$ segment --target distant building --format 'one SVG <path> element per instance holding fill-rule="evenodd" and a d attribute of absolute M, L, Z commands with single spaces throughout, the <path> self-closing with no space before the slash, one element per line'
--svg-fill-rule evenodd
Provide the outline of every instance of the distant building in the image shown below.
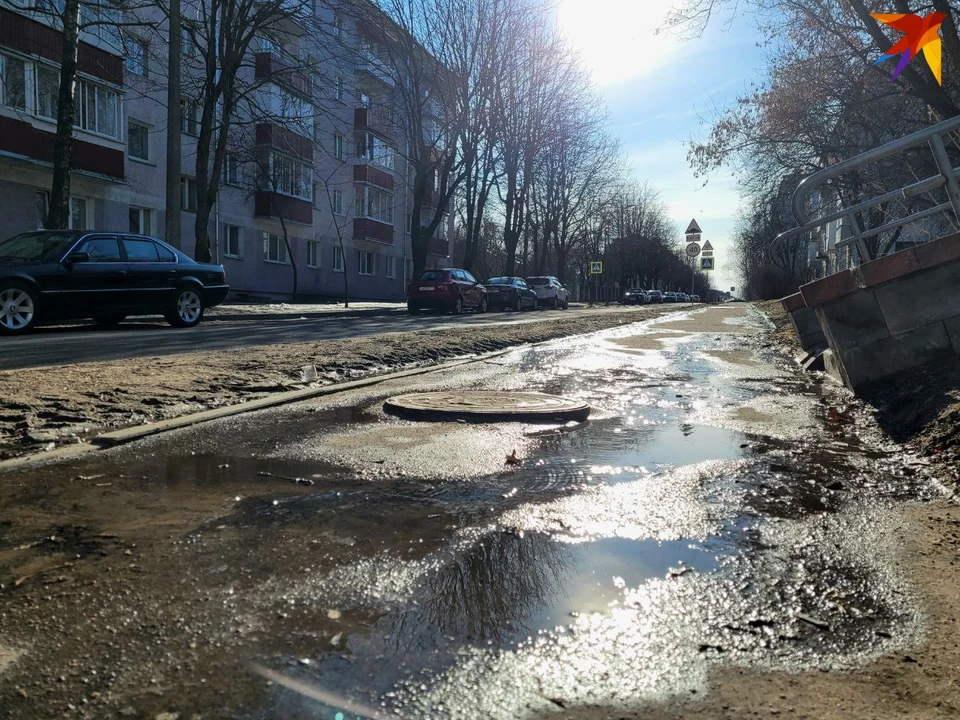
<path fill-rule="evenodd" d="M 402 300 L 412 269 L 410 240 L 411 204 L 394 81 L 350 14 L 317 1 L 311 22 L 257 38 L 244 71 L 261 84 L 254 107 L 263 108 L 263 118 L 247 111 L 230 142 L 223 183 L 210 223 L 214 260 L 224 264 L 234 295 L 285 300 L 292 291 L 291 261 L 281 237 L 286 223 L 302 296 L 343 296 L 345 274 L 351 298 Z M 165 41 L 159 14 L 152 30 L 104 25 L 82 31 L 78 62 L 78 105 L 73 150 L 70 227 L 139 232 L 164 237 L 166 136 Z M 0 237 L 43 227 L 51 183 L 61 39 L 50 17 L 17 8 L 14 0 L 0 0 Z M 181 248 L 191 255 L 195 248 L 196 182 L 194 176 L 198 111 L 189 91 L 196 78 L 195 49 L 184 36 L 181 205 Z M 453 219 L 448 216 L 431 241 L 428 266 L 448 266 Z M 352 52 L 331 54 L 328 48 L 340 42 Z M 437 193 L 428 187 L 426 201 L 436 207 Z M 90 14 L 103 4 L 81 9 Z"/>

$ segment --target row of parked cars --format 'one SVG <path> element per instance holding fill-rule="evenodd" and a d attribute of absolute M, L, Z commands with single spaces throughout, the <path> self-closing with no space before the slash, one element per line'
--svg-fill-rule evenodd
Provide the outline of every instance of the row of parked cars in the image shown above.
<path fill-rule="evenodd" d="M 469 309 L 484 313 L 490 310 L 536 310 L 541 308 L 564 309 L 569 308 L 569 293 L 559 280 L 552 276 L 537 276 L 524 278 L 513 276 L 493 277 L 482 283 L 466 270 L 454 268 L 426 270 L 407 284 L 407 306 L 410 314 L 416 314 L 429 309 L 445 311 L 459 314 Z"/>
<path fill-rule="evenodd" d="M 639 305 L 646 304 L 673 303 L 700 303 L 702 299 L 697 295 L 690 295 L 680 292 L 662 292 L 659 290 L 647 290 L 636 288 L 626 291 L 622 300 L 623 304 L 635 304 Z"/>

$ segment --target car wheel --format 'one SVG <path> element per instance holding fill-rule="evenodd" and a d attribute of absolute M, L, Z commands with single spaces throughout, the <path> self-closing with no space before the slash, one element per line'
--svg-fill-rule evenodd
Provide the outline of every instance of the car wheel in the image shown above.
<path fill-rule="evenodd" d="M 126 315 L 120 314 L 110 314 L 108 315 L 100 315 L 93 318 L 98 325 L 109 327 L 118 325 L 126 319 Z"/>
<path fill-rule="evenodd" d="M 14 281 L 0 285 L 0 333 L 7 334 L 18 334 L 28 331 L 35 325 L 37 318 L 38 297 L 35 291 L 27 285 Z"/>
<path fill-rule="evenodd" d="M 512 309 L 518 312 L 522 312 L 522 297 L 517 293 L 516 301 Z"/>
<path fill-rule="evenodd" d="M 202 298 L 198 289 L 192 286 L 188 286 L 178 289 L 170 308 L 165 315 L 166 320 L 174 327 L 185 328 L 196 326 L 202 319 L 204 310 Z"/>
<path fill-rule="evenodd" d="M 536 312 L 539 308 L 539 302 L 538 298 L 534 297 L 532 307 L 531 309 Z"/>
<path fill-rule="evenodd" d="M 452 313 L 456 315 L 462 314 L 464 305 L 462 297 L 458 296 L 456 299 L 452 309 Z"/>
<path fill-rule="evenodd" d="M 487 296 L 483 296 L 478 309 L 479 313 L 486 313 L 488 310 L 488 301 L 486 297 Z"/>

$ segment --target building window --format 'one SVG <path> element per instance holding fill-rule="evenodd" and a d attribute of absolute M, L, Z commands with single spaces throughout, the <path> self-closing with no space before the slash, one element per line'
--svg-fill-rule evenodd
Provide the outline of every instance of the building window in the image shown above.
<path fill-rule="evenodd" d="M 233 225 L 224 225 L 225 246 L 224 253 L 226 257 L 235 258 L 242 258 L 242 249 L 241 228 Z"/>
<path fill-rule="evenodd" d="M 342 248 L 339 246 L 334 246 L 334 255 L 333 270 L 340 273 L 344 272 L 344 256 Z"/>
<path fill-rule="evenodd" d="M 144 208 L 129 207 L 129 232 L 144 235 L 152 235 L 152 210 Z"/>
<path fill-rule="evenodd" d="M 366 133 L 362 137 L 357 150 L 358 157 L 363 157 L 372 162 L 382 167 L 391 171 L 394 169 L 394 149 L 377 136 L 371 133 Z"/>
<path fill-rule="evenodd" d="M 312 197 L 312 174 L 310 166 L 292 157 L 275 153 L 270 153 L 270 165 L 272 189 L 275 192 L 311 201 Z"/>
<path fill-rule="evenodd" d="M 267 261 L 275 263 L 289 264 L 289 260 L 286 245 L 282 236 L 275 234 L 267 233 L 263 233 L 264 252 L 264 256 Z"/>
<path fill-rule="evenodd" d="M 343 99 L 344 91 L 344 79 L 342 76 L 338 76 L 335 80 L 334 89 L 334 96 L 336 100 L 340 101 Z"/>
<path fill-rule="evenodd" d="M 228 153 L 224 159 L 224 183 L 228 185 L 240 185 L 239 156 L 235 153 Z"/>
<path fill-rule="evenodd" d="M 181 54 L 183 58 L 193 57 L 195 49 L 194 36 L 193 32 L 190 28 L 182 27 L 180 32 L 181 46 Z"/>
<path fill-rule="evenodd" d="M 126 66 L 129 73 L 143 77 L 147 77 L 148 73 L 147 63 L 148 61 L 148 47 L 146 43 L 138 38 L 128 37 L 125 42 L 126 58 Z"/>
<path fill-rule="evenodd" d="M 385 276 L 392 279 L 396 278 L 396 258 L 393 256 L 385 256 Z"/>
<path fill-rule="evenodd" d="M 308 253 L 307 266 L 311 268 L 319 268 L 321 264 L 322 247 L 320 242 L 315 240 L 311 241 L 308 241 L 307 245 Z"/>
<path fill-rule="evenodd" d="M 149 131 L 147 127 L 139 123 L 132 121 L 128 121 L 128 156 L 133 159 L 145 161 L 149 161 Z"/>
<path fill-rule="evenodd" d="M 358 253 L 358 274 L 363 275 L 373 275 L 375 271 L 374 253 L 369 251 L 359 250 Z"/>
<path fill-rule="evenodd" d="M 338 190 L 333 190 L 333 213 L 336 215 L 341 216 L 344 214 L 343 205 L 343 195 L 342 191 Z"/>
<path fill-rule="evenodd" d="M 333 139 L 334 143 L 333 145 L 335 158 L 342 160 L 344 157 L 344 137 L 338 134 L 335 134 Z"/>
<path fill-rule="evenodd" d="M 199 106 L 195 103 L 181 100 L 181 111 L 182 119 L 181 130 L 184 134 L 195 137 L 199 136 Z"/>
<path fill-rule="evenodd" d="M 36 111 L 38 116 L 47 119 L 56 120 L 59 90 L 60 75 L 57 69 L 42 65 L 36 65 Z"/>
<path fill-rule="evenodd" d="M 185 176 L 181 176 L 181 209 L 188 212 L 196 212 L 197 208 L 197 189 L 196 180 Z"/>
<path fill-rule="evenodd" d="M 389 193 L 371 186 L 362 185 L 356 188 L 356 194 L 355 217 L 370 218 L 381 222 L 393 224 L 393 196 Z"/>
<path fill-rule="evenodd" d="M 67 225 L 68 229 L 80 230 L 88 228 L 88 202 L 86 198 L 70 197 L 68 202 L 70 211 Z M 50 192 L 46 190 L 37 190 L 37 226 L 40 230 L 45 229 L 46 221 L 49 213 L 50 201 Z"/>
<path fill-rule="evenodd" d="M 115 138 L 119 136 L 118 130 L 119 94 L 113 90 L 78 79 L 75 84 L 75 112 L 74 123 L 77 128 L 109 137 Z"/>
<path fill-rule="evenodd" d="M 80 3 L 80 24 L 84 33 L 105 43 L 119 54 L 123 47 L 120 30 L 121 22 L 120 9 L 107 2 Z M 57 9 L 61 12 L 62 2 L 56 2 Z"/>
<path fill-rule="evenodd" d="M 0 55 L 0 104 L 20 110 L 26 110 L 27 104 L 26 80 L 27 78 L 26 63 L 21 59 L 5 55 Z"/>

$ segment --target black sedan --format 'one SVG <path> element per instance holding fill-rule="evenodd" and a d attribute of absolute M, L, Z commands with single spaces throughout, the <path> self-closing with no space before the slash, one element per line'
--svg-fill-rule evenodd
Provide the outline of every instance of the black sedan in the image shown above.
<path fill-rule="evenodd" d="M 533 310 L 538 309 L 538 300 L 536 292 L 530 287 L 524 279 L 517 277 L 496 277 L 490 279 L 484 284 L 487 292 L 488 308 L 493 309 L 508 309 L 520 311 L 526 308 Z"/>
<path fill-rule="evenodd" d="M 91 318 L 102 325 L 115 325 L 130 315 L 161 314 L 175 327 L 192 327 L 200 322 L 205 308 L 221 304 L 228 292 L 223 266 L 198 263 L 160 240 L 146 236 L 103 232 L 61 230 L 28 232 L 0 242 L 0 333 L 12 334 L 26 332 L 39 323 L 70 319 Z"/>
<path fill-rule="evenodd" d="M 637 288 L 628 289 L 624 294 L 623 304 L 636 304 L 641 305 L 650 302 L 650 300 L 646 292 L 642 289 Z"/>

